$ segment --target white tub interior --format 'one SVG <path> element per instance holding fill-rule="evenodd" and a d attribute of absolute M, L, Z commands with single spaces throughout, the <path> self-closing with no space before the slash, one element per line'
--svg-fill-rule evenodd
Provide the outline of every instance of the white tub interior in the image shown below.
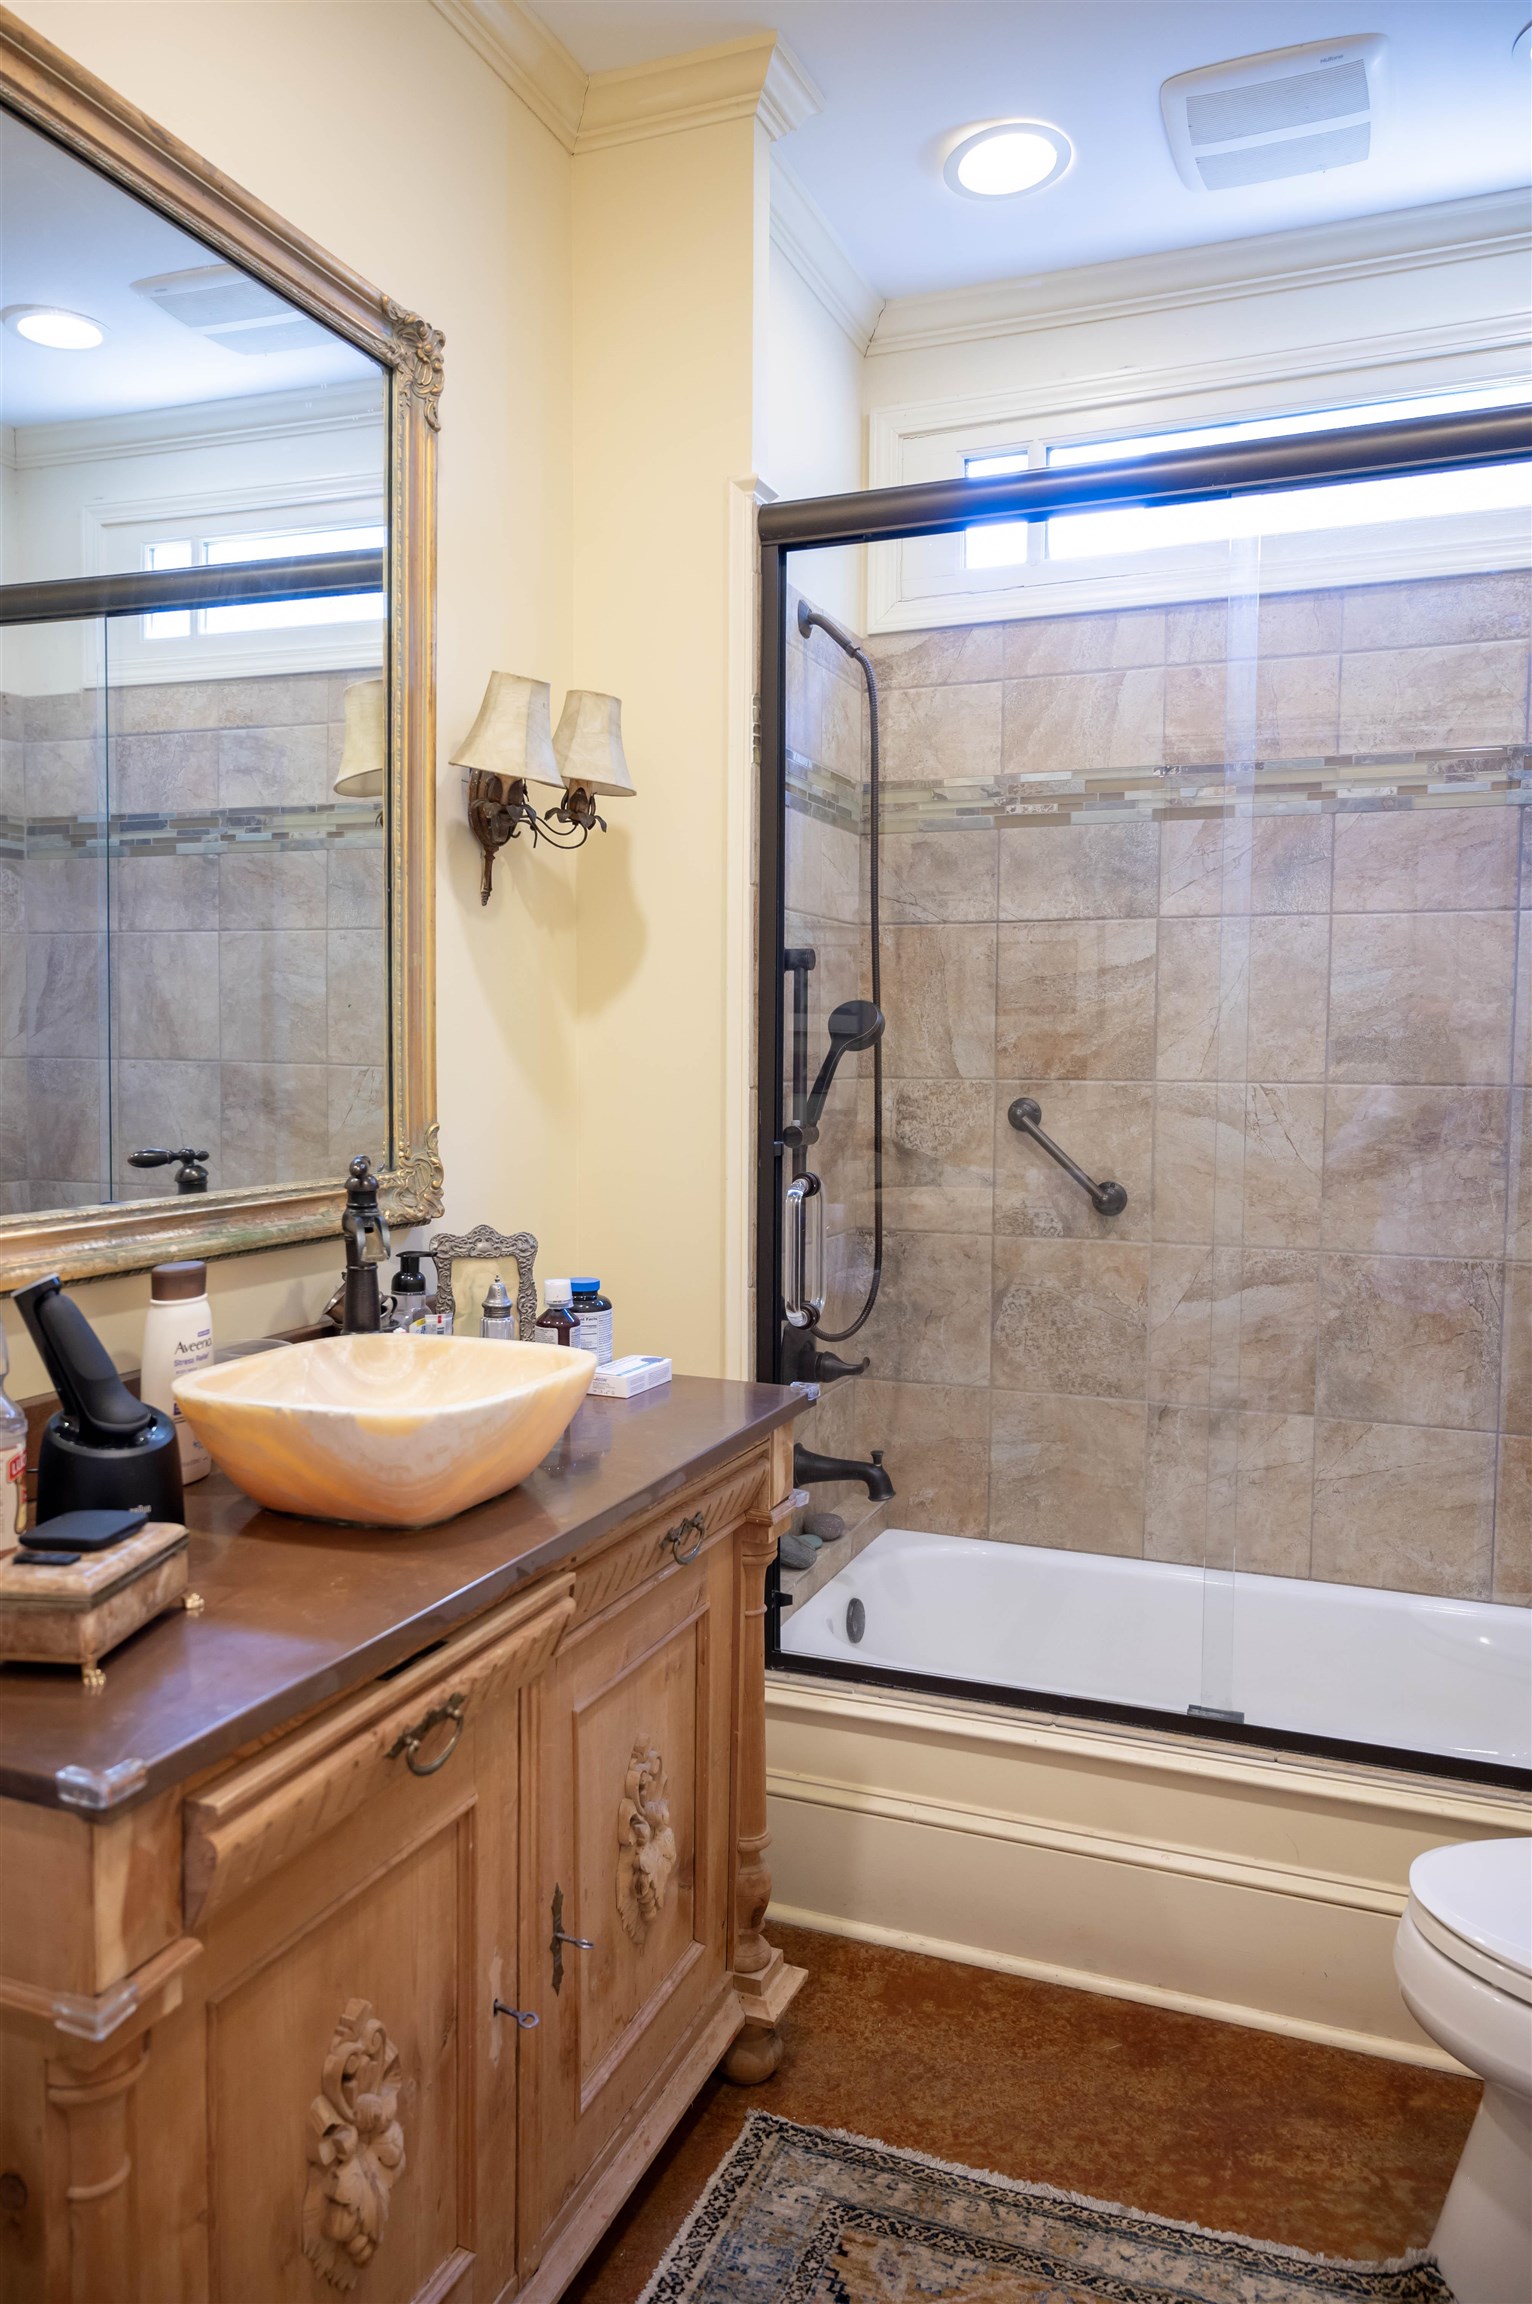
<path fill-rule="evenodd" d="M 782 1622 L 781 1646 L 786 1654 L 1180 1714 L 1197 1707 L 1242 1714 L 1245 1724 L 1345 1742 L 1510 1767 L 1532 1766 L 1532 1612 L 1509 1606 L 888 1529 Z M 860 1641 L 848 1636 L 848 1610 L 858 1600 L 866 1618 Z"/>

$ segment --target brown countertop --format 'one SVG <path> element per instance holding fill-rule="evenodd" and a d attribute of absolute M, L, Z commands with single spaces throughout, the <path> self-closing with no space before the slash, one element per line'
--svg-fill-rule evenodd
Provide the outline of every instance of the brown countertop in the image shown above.
<path fill-rule="evenodd" d="M 434 1529 L 404 1533 L 341 1527 L 265 1512 L 218 1473 L 188 1490 L 191 1585 L 205 1600 L 204 1614 L 162 1616 L 105 1658 L 106 1687 L 92 1694 L 71 1672 L 11 1664 L 0 1667 L 0 1796 L 100 1813 L 182 1781 L 248 1742 L 391 1669 L 593 1541 L 749 1448 L 794 1415 L 804 1403 L 783 1387 L 678 1376 L 671 1385 L 632 1401 L 588 1400 L 558 1448 L 522 1486 Z"/>

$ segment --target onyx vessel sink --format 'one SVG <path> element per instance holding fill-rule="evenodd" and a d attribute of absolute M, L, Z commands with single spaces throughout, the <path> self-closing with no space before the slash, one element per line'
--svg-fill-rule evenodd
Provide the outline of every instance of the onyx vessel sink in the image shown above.
<path fill-rule="evenodd" d="M 589 1387 L 597 1361 L 585 1351 L 475 1338 L 420 1338 L 388 1333 L 320 1338 L 254 1357 L 215 1365 L 178 1380 L 174 1395 L 189 1425 L 220 1467 L 257 1502 L 302 1517 L 404 1530 L 437 1524 L 518 1484 L 529 1475 L 571 1422 Z"/>

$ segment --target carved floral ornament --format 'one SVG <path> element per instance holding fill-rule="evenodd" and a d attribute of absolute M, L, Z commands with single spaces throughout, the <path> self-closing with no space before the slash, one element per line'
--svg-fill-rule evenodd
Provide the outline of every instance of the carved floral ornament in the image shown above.
<path fill-rule="evenodd" d="M 348 2002 L 337 2023 L 323 2064 L 322 2089 L 309 2106 L 307 2143 L 308 2175 L 302 2211 L 302 2252 L 329 2285 L 348 2291 L 377 2251 L 387 2223 L 391 2191 L 406 2166 L 403 2132 L 396 2116 L 401 2079 L 399 2053 L 368 2001 L 355 1999 Z"/>
<path fill-rule="evenodd" d="M 444 371 L 444 335 L 418 315 L 407 311 L 390 299 L 383 299 L 383 309 L 391 334 L 391 345 L 394 361 L 405 387 L 422 402 L 426 422 L 433 431 L 440 429 L 440 400 Z"/>
<path fill-rule="evenodd" d="M 665 1792 L 665 1773 L 659 1752 L 641 1742 L 633 1746 L 618 1816 L 618 1861 L 615 1902 L 626 1933 L 636 1945 L 642 1946 L 655 1919 L 663 1909 L 679 1856 Z"/>

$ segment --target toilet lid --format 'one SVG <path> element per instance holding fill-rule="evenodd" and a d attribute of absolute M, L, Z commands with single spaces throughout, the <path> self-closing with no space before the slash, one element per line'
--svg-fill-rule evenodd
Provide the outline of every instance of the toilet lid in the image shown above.
<path fill-rule="evenodd" d="M 1421 1855 L 1410 1867 L 1409 1884 L 1413 1898 L 1441 1927 L 1520 1976 L 1532 1975 L 1532 1838 L 1520 1837 L 1444 1846 Z"/>

